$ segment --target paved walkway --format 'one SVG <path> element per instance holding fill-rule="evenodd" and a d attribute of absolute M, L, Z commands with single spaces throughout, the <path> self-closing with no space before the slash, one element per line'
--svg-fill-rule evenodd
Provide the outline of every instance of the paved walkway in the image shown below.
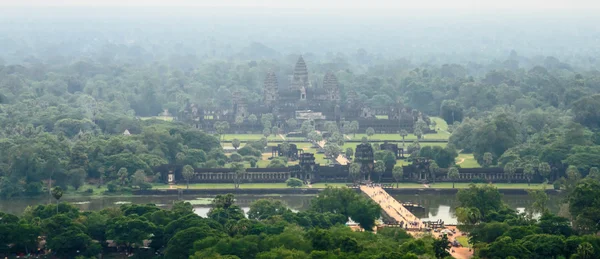
<path fill-rule="evenodd" d="M 388 194 L 383 188 L 375 186 L 371 187 L 366 185 L 361 185 L 360 188 L 362 192 L 366 194 L 374 201 L 379 204 L 382 209 L 391 217 L 393 218 L 400 224 L 404 223 L 405 228 L 414 229 L 424 229 L 425 227 L 424 223 L 420 219 L 415 216 L 399 202 Z"/>

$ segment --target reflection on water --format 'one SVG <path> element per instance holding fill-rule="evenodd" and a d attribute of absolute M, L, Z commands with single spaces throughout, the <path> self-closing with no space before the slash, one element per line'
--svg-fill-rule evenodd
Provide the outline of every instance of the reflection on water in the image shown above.
<path fill-rule="evenodd" d="M 174 202 L 182 200 L 187 201 L 193 201 L 196 213 L 204 217 L 209 209 L 209 201 L 213 196 L 185 196 L 181 197 L 173 196 L 131 196 L 129 197 L 80 197 L 72 198 L 68 197 L 61 199 L 61 202 L 69 202 L 83 210 L 99 210 L 110 207 L 117 207 L 123 204 L 155 204 L 161 207 L 170 208 Z M 414 212 L 416 216 L 425 220 L 443 220 L 448 224 L 456 223 L 455 214 L 455 209 L 458 205 L 455 195 L 425 194 L 420 195 L 395 195 L 394 197 L 402 202 L 411 202 L 423 206 L 426 210 Z M 245 195 L 238 195 L 235 202 L 246 211 L 251 203 L 257 199 L 266 198 L 270 198 L 280 200 L 286 204 L 290 209 L 297 210 L 305 210 L 309 208 L 310 200 L 315 196 L 307 195 L 271 195 L 267 196 Z M 0 200 L 0 211 L 17 215 L 20 215 L 27 206 L 35 206 L 41 204 L 47 204 L 50 200 L 46 198 L 22 199 Z M 530 206 L 533 200 L 526 195 L 504 195 L 503 199 L 511 208 L 521 210 Z M 559 207 L 562 197 L 554 195 L 550 197 L 548 206 L 551 212 L 556 213 L 559 211 Z M 51 202 L 56 202 L 52 198 Z"/>

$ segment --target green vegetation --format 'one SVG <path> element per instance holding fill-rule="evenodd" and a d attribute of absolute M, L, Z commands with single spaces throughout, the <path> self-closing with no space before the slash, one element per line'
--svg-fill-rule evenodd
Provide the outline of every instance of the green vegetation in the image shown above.
<path fill-rule="evenodd" d="M 574 258 L 595 258 L 600 256 L 600 238 L 596 234 L 600 227 L 592 222 L 597 222 L 600 218 L 598 212 L 598 206 L 592 205 L 599 201 L 600 183 L 595 179 L 585 179 L 575 183 L 575 187 L 569 191 L 569 211 L 574 219 L 573 226 L 569 219 L 551 214 L 547 208 L 548 196 L 543 190 L 530 190 L 530 195 L 534 201 L 531 206 L 527 208 L 525 213 L 519 213 L 507 207 L 501 200 L 501 195 L 493 185 L 472 185 L 468 188 L 460 190 L 457 195 L 460 205 L 456 210 L 460 230 L 469 232 L 468 241 L 474 247 L 475 255 L 481 258 L 549 258 L 553 257 Z M 466 240 L 460 239 L 461 244 L 466 245 Z M 540 218 L 534 218 L 533 214 L 539 214 Z"/>
<path fill-rule="evenodd" d="M 379 215 L 380 209 L 373 201 L 347 188 L 329 188 L 313 199 L 309 211 L 293 212 L 278 200 L 262 199 L 251 203 L 247 219 L 241 208 L 235 204 L 235 198 L 232 194 L 218 195 L 210 201 L 211 207 L 206 218 L 196 215 L 190 203 L 176 202 L 170 210 L 163 210 L 152 204 L 140 205 L 123 205 L 118 208 L 109 208 L 99 211 L 81 212 L 75 207 L 66 203 L 45 205 L 27 208 L 21 217 L 0 212 L 1 227 L 0 232 L 0 256 L 9 256 L 16 253 L 28 253 L 40 246 L 57 257 L 66 258 L 92 258 L 99 255 L 103 258 L 112 258 L 125 251 L 134 254 L 138 258 L 236 258 L 243 259 L 266 258 L 333 258 L 366 258 L 373 255 L 379 258 L 407 258 L 430 257 L 434 255 L 437 247 L 433 238 L 429 237 L 414 239 L 403 230 L 394 228 L 381 229 L 375 234 L 370 231 Z M 344 225 L 351 216 L 367 232 L 356 232 Z M 108 248 L 107 240 L 112 240 L 118 252 Z M 203 204 L 209 201 L 199 200 Z"/>

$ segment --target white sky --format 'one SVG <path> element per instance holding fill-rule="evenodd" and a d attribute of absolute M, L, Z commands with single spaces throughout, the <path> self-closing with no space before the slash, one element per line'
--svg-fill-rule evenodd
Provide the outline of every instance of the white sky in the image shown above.
<path fill-rule="evenodd" d="M 86 6 L 90 7 L 97 6 L 125 7 L 178 6 L 215 7 L 287 8 L 326 9 L 379 9 L 383 10 L 398 9 L 450 9 L 473 10 L 492 10 L 497 9 L 520 10 L 546 10 L 550 9 L 557 10 L 600 10 L 600 0 L 0 0 L 0 6 L 14 6 L 18 7 L 45 6 Z"/>

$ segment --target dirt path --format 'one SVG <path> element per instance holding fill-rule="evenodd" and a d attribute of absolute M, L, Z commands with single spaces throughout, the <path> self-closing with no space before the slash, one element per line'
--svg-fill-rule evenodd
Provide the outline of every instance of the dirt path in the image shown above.
<path fill-rule="evenodd" d="M 281 134 L 279 134 L 279 137 L 283 139 L 285 141 L 286 140 L 285 136 L 284 136 Z"/>
<path fill-rule="evenodd" d="M 456 162 L 456 164 L 460 164 L 464 162 L 465 160 L 465 158 L 460 158 L 460 161 L 458 162 Z"/>
<path fill-rule="evenodd" d="M 473 253 L 472 250 L 470 252 L 468 247 L 464 247 L 464 246 L 469 244 L 463 244 L 462 243 L 463 247 L 452 247 L 450 251 L 454 250 L 453 254 L 451 251 L 451 255 L 455 258 L 460 259 L 469 259 L 473 257 Z M 456 226 L 447 226 L 446 228 L 451 230 L 454 229 L 456 230 L 456 234 L 453 235 L 448 237 L 450 242 L 454 241 L 455 237 L 461 236 L 463 235 L 461 231 L 456 228 Z"/>

